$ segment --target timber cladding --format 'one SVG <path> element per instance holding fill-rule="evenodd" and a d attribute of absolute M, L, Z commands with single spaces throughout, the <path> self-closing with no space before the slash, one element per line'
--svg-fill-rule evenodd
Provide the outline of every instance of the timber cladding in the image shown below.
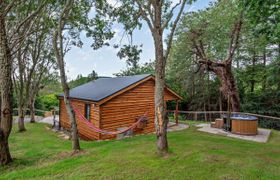
<path fill-rule="evenodd" d="M 78 128 L 79 135 L 82 139 L 87 140 L 95 140 L 99 139 L 99 133 L 98 133 L 94 131 L 89 127 L 87 125 L 83 120 L 79 120 L 78 116 L 76 116 L 76 117 Z M 71 123 L 68 117 L 68 116 L 63 99 L 60 99 L 60 116 L 59 120 L 60 122 L 60 126 L 68 130 L 72 129 L 71 128 Z M 91 107 L 92 107 L 90 113 L 90 117 L 89 121 L 95 125 L 97 127 L 99 127 L 99 108 L 97 105 L 96 108 L 92 102 Z M 85 105 L 89 103 L 87 102 L 86 102 L 78 100 L 71 100 L 71 103 L 83 114 L 85 114 Z"/>
<path fill-rule="evenodd" d="M 154 89 L 155 83 L 154 78 L 147 78 L 141 82 L 136 85 L 133 85 L 124 90 L 117 95 L 113 97 L 109 97 L 107 101 L 94 102 L 92 101 L 87 101 L 76 99 L 71 100 L 72 104 L 78 109 L 81 114 L 86 115 L 86 104 L 90 104 L 90 112 L 89 121 L 95 125 L 98 128 L 108 131 L 117 131 L 118 128 L 123 128 L 131 126 L 139 117 L 144 115 L 147 111 L 148 115 L 148 124 L 143 128 L 136 128 L 133 130 L 133 134 L 142 134 L 151 133 L 155 131 L 154 126 L 154 116 L 155 112 L 154 101 Z M 88 140 L 97 140 L 112 139 L 116 138 L 116 135 L 106 135 L 98 133 L 89 128 L 83 120 L 79 120 L 77 116 L 76 116 L 78 127 L 79 136 L 83 139 Z M 68 130 L 72 127 L 68 117 L 63 99 L 64 98 L 59 97 L 60 103 L 60 126 Z M 166 88 L 164 97 L 166 101 L 175 100 L 179 100 L 179 96 Z"/>

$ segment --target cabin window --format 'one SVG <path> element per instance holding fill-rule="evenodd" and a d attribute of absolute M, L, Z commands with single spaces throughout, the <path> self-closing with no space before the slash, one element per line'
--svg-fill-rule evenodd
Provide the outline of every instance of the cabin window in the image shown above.
<path fill-rule="evenodd" d="M 85 104 L 85 118 L 88 120 L 90 120 L 90 104 Z"/>

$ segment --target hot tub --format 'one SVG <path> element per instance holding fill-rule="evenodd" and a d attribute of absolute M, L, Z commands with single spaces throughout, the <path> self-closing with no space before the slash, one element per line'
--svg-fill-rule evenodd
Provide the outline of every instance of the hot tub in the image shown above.
<path fill-rule="evenodd" d="M 258 118 L 254 116 L 240 115 L 233 115 L 230 117 L 231 121 L 231 132 L 236 134 L 245 135 L 256 135 L 257 133 L 258 122 Z"/>

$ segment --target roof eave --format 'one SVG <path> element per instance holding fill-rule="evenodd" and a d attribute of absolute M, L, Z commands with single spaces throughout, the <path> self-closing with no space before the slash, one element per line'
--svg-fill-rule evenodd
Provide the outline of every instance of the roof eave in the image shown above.
<path fill-rule="evenodd" d="M 154 78 L 152 77 L 154 76 L 150 75 L 146 77 L 126 87 L 118 91 L 113 94 L 108 96 L 101 99 L 97 102 L 99 105 L 103 104 L 113 98 L 131 89 L 148 80 Z"/>
<path fill-rule="evenodd" d="M 93 101 L 95 100 L 81 98 L 69 97 L 69 99 L 76 100 L 85 101 L 93 103 L 98 103 L 98 101 Z M 60 99 L 64 97 L 63 95 L 57 95 L 57 98 Z"/>

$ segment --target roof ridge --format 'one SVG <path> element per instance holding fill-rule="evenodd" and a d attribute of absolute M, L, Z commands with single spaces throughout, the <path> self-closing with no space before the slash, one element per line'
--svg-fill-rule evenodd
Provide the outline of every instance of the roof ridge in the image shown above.
<path fill-rule="evenodd" d="M 86 83 L 71 89 L 70 90 L 70 98 L 73 98 L 86 100 L 93 101 L 97 102 L 102 100 L 134 84 L 151 76 L 151 74 L 140 74 L 138 75 L 127 76 L 123 76 L 108 78 L 101 78 L 94 80 L 90 81 Z M 63 94 L 59 94 L 58 96 L 63 96 Z"/>

